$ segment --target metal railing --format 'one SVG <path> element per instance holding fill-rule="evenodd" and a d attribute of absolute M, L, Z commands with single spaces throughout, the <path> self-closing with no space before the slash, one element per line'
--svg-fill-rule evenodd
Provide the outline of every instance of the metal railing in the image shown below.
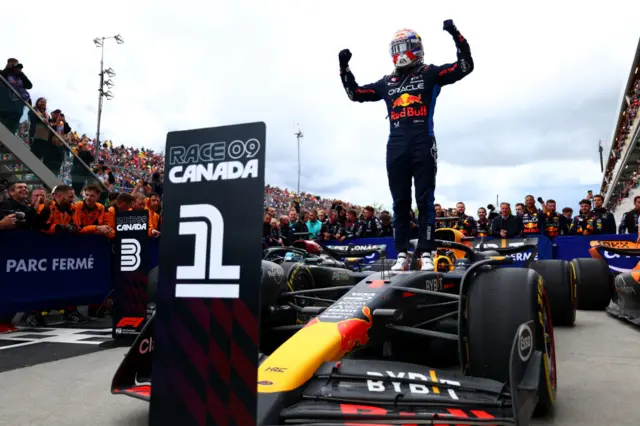
<path fill-rule="evenodd" d="M 637 149 L 637 140 L 640 135 L 637 133 L 640 129 L 640 112 L 635 119 L 631 129 L 627 140 L 625 141 L 627 145 L 619 160 L 620 164 L 621 164 L 616 173 L 611 179 L 605 195 L 605 205 L 609 205 L 612 196 L 618 192 L 617 186 L 620 177 L 624 171 L 624 167 L 626 164 L 630 155 Z"/>
<path fill-rule="evenodd" d="M 77 161 L 80 166 L 86 169 L 86 173 L 83 175 L 93 179 L 95 184 L 99 185 L 103 191 L 108 191 L 108 189 L 97 175 L 93 171 L 90 166 L 83 161 L 73 150 L 71 146 L 46 122 L 42 118 L 34 108 L 21 97 L 20 93 L 0 74 L 0 80 L 4 85 L 8 87 L 11 92 L 13 92 L 17 99 L 19 99 L 40 121 L 43 125 L 47 127 L 51 134 L 60 142 L 62 147 L 66 149 L 67 153 L 72 155 L 73 159 Z M 51 171 L 57 176 L 59 172 Z"/>

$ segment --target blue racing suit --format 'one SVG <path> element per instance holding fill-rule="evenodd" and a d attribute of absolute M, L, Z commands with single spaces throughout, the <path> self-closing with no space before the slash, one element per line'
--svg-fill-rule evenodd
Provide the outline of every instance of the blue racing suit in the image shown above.
<path fill-rule="evenodd" d="M 393 224 L 395 235 L 395 248 L 397 252 L 407 252 L 409 244 L 412 177 L 414 179 L 416 203 L 419 212 L 418 221 L 418 252 L 434 251 L 433 233 L 435 226 L 434 194 L 436 181 L 437 163 L 437 148 L 434 133 L 433 119 L 437 98 L 442 87 L 460 80 L 473 71 L 474 67 L 469 46 L 465 38 L 456 30 L 452 33 L 457 49 L 457 62 L 440 66 L 417 64 L 405 70 L 400 69 L 375 83 L 359 86 L 349 68 L 341 69 L 341 80 L 350 100 L 357 102 L 369 102 L 385 100 L 390 120 L 390 133 L 387 145 L 386 163 L 389 185 L 393 201 Z"/>

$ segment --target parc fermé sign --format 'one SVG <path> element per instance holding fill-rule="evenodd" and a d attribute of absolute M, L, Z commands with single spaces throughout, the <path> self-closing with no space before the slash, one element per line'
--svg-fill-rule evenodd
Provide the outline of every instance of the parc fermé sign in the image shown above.
<path fill-rule="evenodd" d="M 212 424 L 209 418 L 212 399 L 222 403 L 216 406 L 214 424 L 256 424 L 258 348 L 260 305 L 262 210 L 263 212 L 266 126 L 263 122 L 240 125 L 172 132 L 167 135 L 165 174 L 163 201 L 163 231 L 160 248 L 155 330 L 150 425 L 179 424 Z M 210 364 L 215 359 L 216 369 Z"/>

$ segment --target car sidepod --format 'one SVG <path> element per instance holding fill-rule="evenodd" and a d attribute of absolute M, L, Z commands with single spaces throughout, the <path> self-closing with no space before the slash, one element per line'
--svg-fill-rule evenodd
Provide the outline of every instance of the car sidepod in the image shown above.
<path fill-rule="evenodd" d="M 610 305 L 605 309 L 609 314 L 628 321 L 636 325 L 640 325 L 640 269 L 629 272 L 621 273 L 615 277 L 614 282 L 615 292 Z"/>

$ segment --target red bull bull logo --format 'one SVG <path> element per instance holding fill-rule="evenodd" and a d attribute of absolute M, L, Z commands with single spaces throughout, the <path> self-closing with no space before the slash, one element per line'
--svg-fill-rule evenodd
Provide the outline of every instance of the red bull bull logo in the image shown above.
<path fill-rule="evenodd" d="M 350 352 L 357 346 L 362 346 L 367 344 L 369 340 L 369 336 L 368 333 L 373 324 L 370 308 L 366 306 L 362 308 L 362 312 L 366 319 L 352 318 L 337 322 L 338 331 L 342 337 L 341 350 L 345 352 Z"/>
<path fill-rule="evenodd" d="M 393 108 L 400 107 L 407 107 L 415 103 L 422 104 L 421 95 L 416 96 L 406 93 L 395 99 L 392 105 Z"/>

